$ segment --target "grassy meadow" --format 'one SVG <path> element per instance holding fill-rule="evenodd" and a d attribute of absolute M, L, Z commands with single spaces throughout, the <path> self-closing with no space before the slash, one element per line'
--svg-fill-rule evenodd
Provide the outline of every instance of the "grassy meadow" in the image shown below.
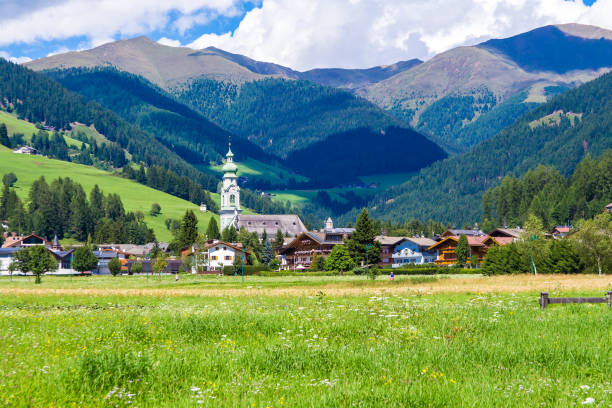
<path fill-rule="evenodd" d="M 549 291 L 552 296 L 579 294 L 600 296 L 612 288 L 612 277 L 578 276 L 429 277 L 403 277 L 392 282 L 384 278 L 368 282 L 362 277 L 296 277 L 268 278 L 247 276 L 243 285 L 240 277 L 184 276 L 176 283 L 171 276 L 134 276 L 73 278 L 48 276 L 36 287 L 30 277 L 0 277 L 0 406 L 21 407 L 103 406 L 176 407 L 331 407 L 412 406 L 457 407 L 611 406 L 612 398 L 611 310 L 605 305 L 552 305 L 540 311 L 537 301 L 539 291 Z"/>
<path fill-rule="evenodd" d="M 156 236 L 160 241 L 166 241 L 172 238 L 171 233 L 167 229 L 164 222 L 166 218 L 180 219 L 187 209 L 193 209 L 198 218 L 200 230 L 204 232 L 210 218 L 214 214 L 199 212 L 199 206 L 192 203 L 140 184 L 134 181 L 116 176 L 109 172 L 88 166 L 46 158 L 41 156 L 34 156 L 14 154 L 10 149 L 0 146 L 0 175 L 13 171 L 17 176 L 16 191 L 22 200 L 26 200 L 31 184 L 42 175 L 49 182 L 58 177 L 68 177 L 82 184 L 88 195 L 95 184 L 98 184 L 105 194 L 112 193 L 119 194 L 127 211 L 142 211 L 145 215 L 145 222 L 155 230 Z M 161 215 L 154 217 L 149 215 L 151 205 L 156 202 L 162 207 Z M 219 200 L 219 194 L 212 195 Z"/>

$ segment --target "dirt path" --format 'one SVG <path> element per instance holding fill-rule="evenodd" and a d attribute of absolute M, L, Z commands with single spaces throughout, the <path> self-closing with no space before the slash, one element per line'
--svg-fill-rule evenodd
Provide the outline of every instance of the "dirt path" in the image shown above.
<path fill-rule="evenodd" d="M 328 296 L 353 296 L 378 294 L 435 293 L 507 293 L 552 291 L 594 291 L 604 293 L 612 288 L 612 276 L 582 275 L 520 275 L 516 276 L 502 276 L 475 278 L 442 279 L 436 282 L 416 284 L 408 281 L 399 282 L 377 281 L 369 285 L 357 286 L 349 282 L 340 282 L 322 286 L 309 286 L 272 288 L 268 287 L 259 288 L 253 287 L 243 288 L 151 288 L 146 289 L 130 288 L 123 289 L 111 288 L 54 288 L 0 288 L 0 294 L 25 295 L 39 295 L 114 296 L 195 296 L 216 297 L 239 296 L 306 296 L 315 295 L 321 292 Z"/>

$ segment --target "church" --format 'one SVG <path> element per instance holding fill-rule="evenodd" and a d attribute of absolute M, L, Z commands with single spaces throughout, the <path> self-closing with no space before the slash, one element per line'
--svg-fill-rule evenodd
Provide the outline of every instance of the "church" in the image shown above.
<path fill-rule="evenodd" d="M 231 148 L 231 142 L 226 157 L 226 161 L 222 168 L 224 172 L 221 193 L 220 220 L 220 225 L 221 231 L 233 225 L 238 230 L 245 229 L 250 232 L 255 232 L 261 236 L 265 230 L 268 237 L 273 237 L 279 229 L 286 236 L 295 237 L 307 230 L 303 223 L 297 215 L 293 214 L 283 214 L 243 215 L 240 205 L 240 189 L 238 185 L 237 168 Z"/>

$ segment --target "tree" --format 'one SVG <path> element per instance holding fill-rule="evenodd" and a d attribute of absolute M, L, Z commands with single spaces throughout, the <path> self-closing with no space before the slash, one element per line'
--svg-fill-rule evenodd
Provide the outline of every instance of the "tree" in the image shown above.
<path fill-rule="evenodd" d="M 8 133 L 6 125 L 4 123 L 0 123 L 0 145 L 3 145 L 10 148 L 11 146 L 10 140 L 8 136 Z"/>
<path fill-rule="evenodd" d="M 221 238 L 221 236 L 217 222 L 215 217 L 211 217 L 211 218 L 208 224 L 206 232 L 207 239 L 212 240 L 217 240 Z"/>
<path fill-rule="evenodd" d="M 544 227 L 541 219 L 532 213 L 529 213 L 526 220 L 523 225 L 523 228 L 528 236 L 527 237 L 534 235 L 538 236 L 539 238 L 544 236 Z"/>
<path fill-rule="evenodd" d="M 90 247 L 86 246 L 82 246 L 75 250 L 74 255 L 72 266 L 75 270 L 81 273 L 86 271 L 90 271 L 96 268 L 98 264 L 98 258 L 95 256 Z"/>
<path fill-rule="evenodd" d="M 116 276 L 120 273 L 122 264 L 118 258 L 114 258 L 108 263 L 108 267 L 112 275 L 112 276 Z"/>
<path fill-rule="evenodd" d="M 381 250 L 380 243 L 375 240 L 376 235 L 376 231 L 374 223 L 370 217 L 368 211 L 364 208 L 358 217 L 355 226 L 355 230 L 346 244 L 348 252 L 356 264 L 366 261 L 366 246 L 371 246 L 367 251 L 367 260 L 369 264 L 377 264 L 381 262 Z"/>
<path fill-rule="evenodd" d="M 342 272 L 349 271 L 355 267 L 355 262 L 350 255 L 346 245 L 339 244 L 334 246 L 331 253 L 325 261 L 325 270 L 331 271 L 334 270 Z"/>
<path fill-rule="evenodd" d="M 567 274 L 578 273 L 582 272 L 584 266 L 575 242 L 568 239 L 556 239 L 551 241 L 549 262 L 550 272 Z"/>
<path fill-rule="evenodd" d="M 225 228 L 223 231 L 222 236 L 222 240 L 226 242 L 232 243 L 236 243 L 238 240 L 238 234 L 235 227 L 232 224 L 229 228 Z"/>
<path fill-rule="evenodd" d="M 471 251 L 468 243 L 467 236 L 462 234 L 459 238 L 457 246 L 455 249 L 455 253 L 457 260 L 457 265 L 464 266 L 469 258 L 471 253 Z"/>
<path fill-rule="evenodd" d="M 157 203 L 153 203 L 150 211 L 150 215 L 155 217 L 161 213 L 161 206 Z"/>
<path fill-rule="evenodd" d="M 585 262 L 589 265 L 594 259 L 599 275 L 602 275 L 602 265 L 604 261 L 612 258 L 612 222 L 610 219 L 610 215 L 606 213 L 602 213 L 589 220 L 582 222 L 579 226 L 579 231 L 577 234 L 577 239 L 582 249 L 585 256 Z"/>
<path fill-rule="evenodd" d="M 152 269 L 154 273 L 161 275 L 166 269 L 168 265 L 165 254 L 161 253 L 154 259 L 152 266 Z"/>
<path fill-rule="evenodd" d="M 8 172 L 10 173 L 5 174 L 2 179 L 3 183 L 5 186 L 12 187 L 17 180 L 18 180 L 16 175 L 12 172 Z"/>
<path fill-rule="evenodd" d="M 50 271 L 57 270 L 58 264 L 55 258 L 47 248 L 43 246 L 35 246 L 23 249 L 15 254 L 15 268 L 24 273 L 31 272 L 36 276 L 35 283 L 40 285 L 41 281 L 41 275 Z"/>
<path fill-rule="evenodd" d="M 479 260 L 478 255 L 475 254 L 470 256 L 470 268 L 476 268 L 479 264 Z"/>
<path fill-rule="evenodd" d="M 279 228 L 277 230 L 273 244 L 273 248 L 275 252 L 278 252 L 282 248 L 284 241 L 284 237 L 282 232 Z"/>
<path fill-rule="evenodd" d="M 138 262 L 137 262 L 133 264 L 130 269 L 130 274 L 137 274 L 142 273 L 143 269 L 142 263 Z"/>
<path fill-rule="evenodd" d="M 147 228 L 145 235 L 145 243 L 148 243 L 157 242 L 156 236 L 154 230 L 151 228 Z"/>
<path fill-rule="evenodd" d="M 273 258 L 274 260 L 274 254 L 272 250 L 272 246 L 268 240 L 264 240 L 263 247 L 261 255 L 261 262 L 266 265 L 268 265 Z"/>
<path fill-rule="evenodd" d="M 187 210 L 181 221 L 181 225 L 178 231 L 177 235 L 177 239 L 179 244 L 179 248 L 184 248 L 193 245 L 196 241 L 198 237 L 198 232 L 197 227 L 198 221 L 195 214 L 192 210 Z"/>

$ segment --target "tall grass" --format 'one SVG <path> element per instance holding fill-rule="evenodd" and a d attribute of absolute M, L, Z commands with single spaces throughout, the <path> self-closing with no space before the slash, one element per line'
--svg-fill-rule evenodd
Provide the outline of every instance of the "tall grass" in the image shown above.
<path fill-rule="evenodd" d="M 210 298 L 194 296 L 110 296 L 4 295 L 0 302 L 0 406 L 162 406 L 173 407 L 212 406 L 225 407 L 450 406 L 532 407 L 580 405 L 592 397 L 595 406 L 610 406 L 611 314 L 606 305 L 565 305 L 539 310 L 535 294 L 362 296 L 332 297 L 323 291 L 309 297 L 270 297 Z"/>

